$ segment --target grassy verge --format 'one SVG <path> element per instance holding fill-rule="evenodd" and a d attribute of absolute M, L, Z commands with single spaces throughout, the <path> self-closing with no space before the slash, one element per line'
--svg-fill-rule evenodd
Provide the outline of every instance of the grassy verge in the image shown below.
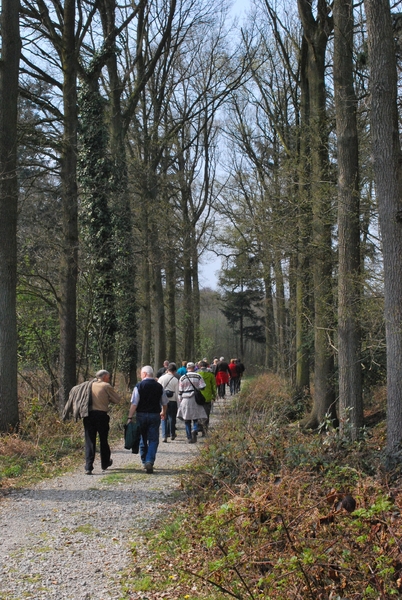
<path fill-rule="evenodd" d="M 281 381 L 270 376 L 264 376 L 252 382 L 223 418 L 218 431 L 210 435 L 192 474 L 185 483 L 186 498 L 166 521 L 164 529 L 148 532 L 145 550 L 134 556 L 133 567 L 125 582 L 126 598 L 167 598 L 179 600 L 238 598 L 287 600 L 294 599 L 371 599 L 400 597 L 402 593 L 402 489 L 400 473 L 386 474 L 381 469 L 381 449 L 384 444 L 384 423 L 371 417 L 360 442 L 352 444 L 341 438 L 335 430 L 324 430 L 321 435 L 305 435 L 288 418 L 294 407 Z"/>

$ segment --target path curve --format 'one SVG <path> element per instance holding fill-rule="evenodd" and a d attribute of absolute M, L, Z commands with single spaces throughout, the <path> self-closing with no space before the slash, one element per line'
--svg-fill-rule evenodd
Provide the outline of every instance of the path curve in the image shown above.
<path fill-rule="evenodd" d="M 121 575 L 132 563 L 131 544 L 171 505 L 172 495 L 179 490 L 180 476 L 197 454 L 202 441 L 192 445 L 187 443 L 183 422 L 178 422 L 178 437 L 173 441 L 159 444 L 154 473 L 150 475 L 145 473 L 138 456 L 124 449 L 122 440 L 112 451 L 113 465 L 105 474 L 101 473 L 98 453 L 93 476 L 85 475 L 83 466 L 71 473 L 41 482 L 29 489 L 14 491 L 0 503 L 0 600 L 44 599 L 49 600 L 105 600 L 122 598 Z M 219 417 L 220 400 L 211 416 L 211 426 Z"/>

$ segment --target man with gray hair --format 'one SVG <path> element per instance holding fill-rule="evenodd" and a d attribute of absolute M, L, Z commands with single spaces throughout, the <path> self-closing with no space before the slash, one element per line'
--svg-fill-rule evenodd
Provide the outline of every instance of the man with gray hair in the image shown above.
<path fill-rule="evenodd" d="M 108 441 L 109 427 L 110 416 L 108 415 L 109 403 L 117 404 L 122 401 L 110 383 L 110 373 L 106 370 L 102 369 L 96 373 L 96 379 L 92 382 L 88 410 L 88 415 L 83 418 L 84 429 L 85 433 L 85 472 L 88 476 L 92 474 L 96 450 L 96 441 L 97 433 L 99 436 L 101 464 L 103 472 L 112 465 L 111 453 Z"/>
<path fill-rule="evenodd" d="M 141 432 L 140 446 L 139 450 L 142 463 L 147 473 L 153 473 L 153 468 L 159 443 L 159 432 L 161 420 L 166 418 L 166 414 L 168 402 L 168 398 L 162 385 L 155 380 L 153 370 L 151 366 L 147 365 L 141 368 L 141 382 L 136 385 L 133 391 L 130 408 L 128 416 L 128 421 L 132 420 L 134 413 L 136 413 Z"/>

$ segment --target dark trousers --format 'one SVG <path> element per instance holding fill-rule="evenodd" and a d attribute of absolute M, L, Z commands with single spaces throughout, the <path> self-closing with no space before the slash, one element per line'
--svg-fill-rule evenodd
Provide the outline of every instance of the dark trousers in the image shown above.
<path fill-rule="evenodd" d="M 165 419 L 161 421 L 162 427 L 162 438 L 171 437 L 176 437 L 176 431 L 177 413 L 178 409 L 177 402 L 173 401 L 169 401 L 168 403 L 166 416 Z"/>
<path fill-rule="evenodd" d="M 99 435 L 100 449 L 101 465 L 102 469 L 107 469 L 109 465 L 111 453 L 108 441 L 109 425 L 110 417 L 106 412 L 94 410 L 89 412 L 88 417 L 84 417 L 83 421 L 85 434 L 85 454 L 86 464 L 85 469 L 91 471 L 93 470 L 93 464 L 95 459 L 96 447 L 96 440 L 97 434 Z"/>
<path fill-rule="evenodd" d="M 238 386 L 239 378 L 237 377 L 232 377 L 230 380 L 230 393 L 231 395 L 235 395 L 239 390 L 239 384 Z"/>
<path fill-rule="evenodd" d="M 198 430 L 203 432 L 203 436 L 208 432 L 210 417 L 210 416 L 212 409 L 212 402 L 206 402 L 204 405 L 204 409 L 208 417 L 204 419 L 200 419 L 198 422 Z"/>

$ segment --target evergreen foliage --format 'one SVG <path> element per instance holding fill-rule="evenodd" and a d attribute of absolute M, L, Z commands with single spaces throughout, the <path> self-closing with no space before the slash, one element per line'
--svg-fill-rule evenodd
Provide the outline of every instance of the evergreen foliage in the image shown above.
<path fill-rule="evenodd" d="M 265 344 L 265 322 L 263 310 L 263 304 L 264 294 L 262 290 L 262 283 L 260 278 L 258 264 L 254 257 L 240 248 L 240 253 L 235 255 L 226 268 L 222 268 L 219 280 L 219 284 L 223 291 L 221 298 L 221 310 L 229 324 L 240 338 L 240 355 L 244 357 L 245 347 L 245 338 L 261 344 Z"/>
<path fill-rule="evenodd" d="M 105 103 L 96 86 L 93 90 L 88 85 L 83 85 L 79 96 L 80 116 L 78 174 L 81 190 L 81 204 L 80 213 L 83 244 L 82 255 L 86 255 L 85 266 L 91 287 L 92 311 L 92 326 L 89 331 L 90 342 L 88 350 L 90 363 L 110 368 L 114 364 L 115 336 L 117 325 L 115 306 L 115 277 L 114 273 L 115 253 L 113 242 L 113 227 L 109 204 L 111 169 L 111 163 L 108 151 L 108 138 L 104 115 L 105 111 Z"/>

